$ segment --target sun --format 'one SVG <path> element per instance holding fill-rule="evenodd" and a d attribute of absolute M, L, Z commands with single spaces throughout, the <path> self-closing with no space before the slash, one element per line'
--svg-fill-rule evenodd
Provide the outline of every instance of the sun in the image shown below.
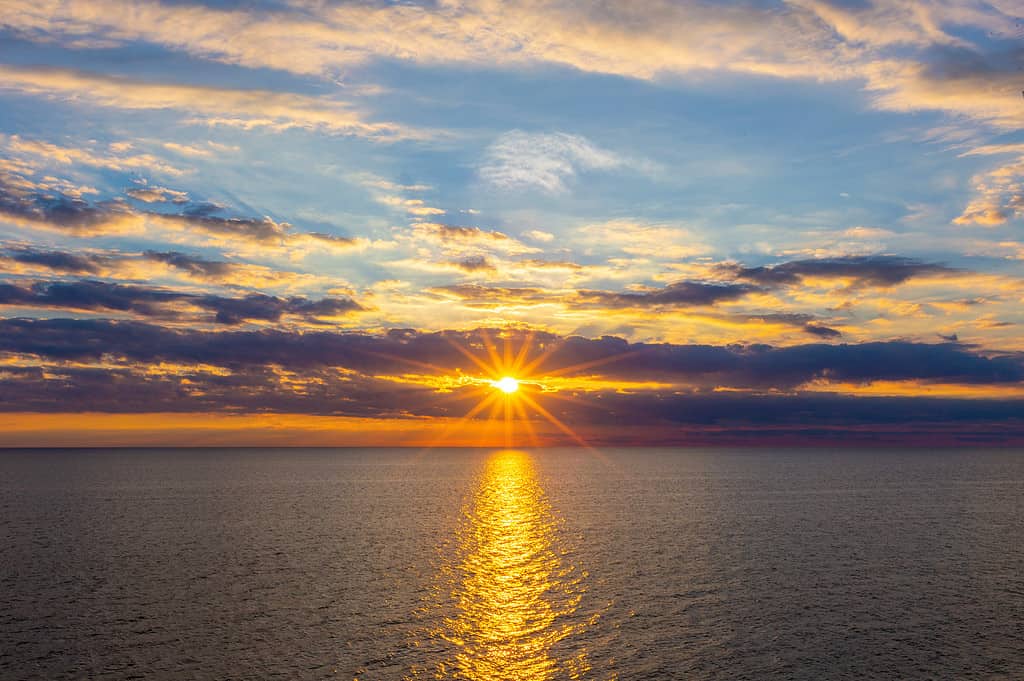
<path fill-rule="evenodd" d="M 575 393 L 570 396 L 559 395 L 558 390 L 547 387 L 546 381 L 618 360 L 626 355 L 619 353 L 571 364 L 559 363 L 548 369 L 549 359 L 564 347 L 568 339 L 555 343 L 534 341 L 536 332 L 532 329 L 517 333 L 515 329 L 477 328 L 473 334 L 467 333 L 460 339 L 448 335 L 442 336 L 455 350 L 471 362 L 477 371 L 471 374 L 456 369 L 456 373 L 446 385 L 453 383 L 460 387 L 454 399 L 476 399 L 476 403 L 461 416 L 447 425 L 434 443 L 427 447 L 439 446 L 453 432 L 479 418 L 484 419 L 487 424 L 503 424 L 505 447 L 513 447 L 518 430 L 535 446 L 541 446 L 542 442 L 532 424 L 538 416 L 588 450 L 590 445 L 543 404 L 547 399 L 584 403 Z M 382 352 L 384 357 L 428 369 L 440 376 L 445 376 L 446 368 Z M 499 335 L 500 347 L 491 337 L 496 330 Z"/>
<path fill-rule="evenodd" d="M 497 389 L 507 394 L 515 393 L 519 388 L 519 381 L 512 377 L 506 376 L 492 382 L 492 385 Z"/>

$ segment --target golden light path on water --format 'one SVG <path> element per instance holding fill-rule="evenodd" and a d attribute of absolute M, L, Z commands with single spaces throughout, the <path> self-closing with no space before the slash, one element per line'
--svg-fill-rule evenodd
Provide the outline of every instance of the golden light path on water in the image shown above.
<path fill-rule="evenodd" d="M 450 576 L 454 611 L 445 618 L 438 635 L 451 645 L 452 655 L 436 669 L 436 678 L 499 681 L 589 678 L 590 667 L 585 646 L 579 641 L 565 641 L 569 637 L 581 634 L 597 617 L 581 617 L 577 612 L 585 589 L 584 574 L 565 561 L 560 547 L 558 522 L 548 504 L 537 478 L 531 456 L 523 451 L 504 450 L 493 453 L 487 461 L 477 487 L 464 512 L 464 525 L 459 533 L 457 550 Z"/>

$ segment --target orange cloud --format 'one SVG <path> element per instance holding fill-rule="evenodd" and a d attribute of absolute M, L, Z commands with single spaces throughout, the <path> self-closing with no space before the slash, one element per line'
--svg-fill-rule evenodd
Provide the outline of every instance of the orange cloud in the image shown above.
<path fill-rule="evenodd" d="M 337 100 L 264 90 L 248 90 L 147 82 L 65 69 L 42 67 L 19 67 L 4 65 L 0 67 L 0 88 L 67 101 L 84 102 L 97 106 L 134 110 L 172 109 L 192 114 L 198 122 L 247 128 L 264 127 L 274 129 L 303 128 L 386 140 L 407 137 L 423 137 L 425 133 L 411 130 L 395 124 L 368 121 L 365 115 L 346 103 Z"/>

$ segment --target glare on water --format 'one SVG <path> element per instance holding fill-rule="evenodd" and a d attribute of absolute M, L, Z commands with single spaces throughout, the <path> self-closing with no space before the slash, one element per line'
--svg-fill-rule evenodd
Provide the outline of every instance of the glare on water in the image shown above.
<path fill-rule="evenodd" d="M 465 514 L 465 524 L 459 535 L 458 564 L 453 573 L 453 599 L 456 605 L 455 614 L 445 619 L 441 636 L 454 645 L 454 656 L 440 672 L 445 675 L 474 680 L 580 678 L 589 672 L 585 648 L 575 647 L 575 652 L 558 657 L 556 644 L 585 627 L 575 616 L 584 588 L 581 573 L 562 559 L 558 547 L 558 526 L 535 475 L 530 455 L 515 451 L 499 451 L 491 456 Z"/>

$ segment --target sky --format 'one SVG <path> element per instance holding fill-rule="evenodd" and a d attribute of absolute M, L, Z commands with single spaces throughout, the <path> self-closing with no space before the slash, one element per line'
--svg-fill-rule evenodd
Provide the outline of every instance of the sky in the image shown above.
<path fill-rule="evenodd" d="M 0 445 L 467 445 L 801 443 L 1021 444 L 1024 434 L 1024 7 L 1018 0 L 791 0 L 787 2 L 576 2 L 569 0 L 399 2 L 56 0 L 0 0 Z M 510 397 L 490 384 L 507 374 L 521 381 Z"/>

